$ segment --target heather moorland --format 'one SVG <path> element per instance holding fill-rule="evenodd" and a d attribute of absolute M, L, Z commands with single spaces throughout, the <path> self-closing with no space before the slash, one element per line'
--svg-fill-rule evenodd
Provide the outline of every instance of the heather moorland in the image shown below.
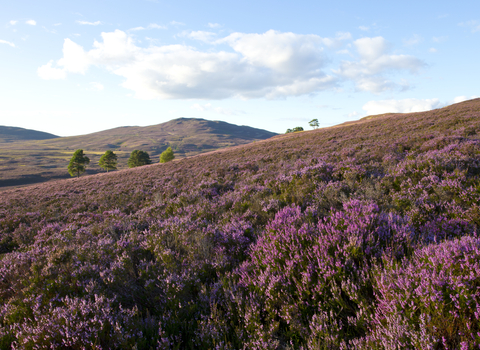
<path fill-rule="evenodd" d="M 2 191 L 0 201 L 0 349 L 39 349 L 479 349 L 480 340 L 480 98 L 427 112 L 383 115 L 331 128 L 295 133 L 165 163 Z"/>

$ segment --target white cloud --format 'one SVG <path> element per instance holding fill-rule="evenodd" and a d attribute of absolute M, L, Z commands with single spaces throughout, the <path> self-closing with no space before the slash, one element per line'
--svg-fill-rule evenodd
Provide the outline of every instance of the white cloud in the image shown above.
<path fill-rule="evenodd" d="M 213 39 L 216 35 L 216 33 L 204 31 L 193 31 L 188 33 L 182 34 L 192 39 L 201 41 L 209 43 L 213 41 Z"/>
<path fill-rule="evenodd" d="M 0 38 L 0 44 L 4 44 L 8 45 L 12 47 L 15 47 L 15 44 L 5 40 L 1 40 Z"/>
<path fill-rule="evenodd" d="M 360 113 L 356 111 L 350 113 L 346 116 L 349 118 L 352 118 L 357 117 L 361 114 Z"/>
<path fill-rule="evenodd" d="M 378 58 L 383 55 L 387 51 L 388 51 L 391 45 L 382 37 L 376 37 L 372 38 L 366 37 L 367 38 L 362 38 L 355 41 L 354 44 L 356 47 L 358 52 L 363 59 L 367 60 L 372 61 Z"/>
<path fill-rule="evenodd" d="M 35 20 L 27 20 L 25 23 L 29 25 L 35 26 L 37 23 Z"/>
<path fill-rule="evenodd" d="M 359 29 L 363 31 L 368 31 L 369 29 L 369 27 L 365 26 L 359 26 Z"/>
<path fill-rule="evenodd" d="M 458 103 L 472 99 L 478 98 L 480 96 L 475 96 L 475 95 L 470 97 L 464 96 L 458 96 L 453 99 L 453 103 Z"/>
<path fill-rule="evenodd" d="M 245 114 L 245 112 L 241 111 L 236 111 L 229 109 L 225 109 L 221 107 L 215 107 L 210 103 L 209 103 L 202 105 L 198 104 L 194 104 L 191 108 L 197 110 L 197 111 L 208 112 L 212 112 L 225 115 L 232 115 Z"/>
<path fill-rule="evenodd" d="M 323 50 L 321 46 L 322 42 L 322 38 L 316 35 L 300 35 L 292 33 L 282 33 L 270 30 L 262 34 L 254 34 L 234 33 L 218 42 L 226 42 L 248 62 L 253 66 L 264 67 L 283 72 L 287 74 L 293 74 L 301 70 L 313 70 L 321 68 L 324 64 Z"/>
<path fill-rule="evenodd" d="M 428 99 L 413 99 L 393 100 L 388 100 L 370 101 L 365 104 L 362 108 L 367 112 L 367 115 L 373 115 L 387 113 L 405 113 L 418 112 L 430 110 L 442 107 L 446 104 L 441 104 L 438 98 Z"/>
<path fill-rule="evenodd" d="M 82 47 L 69 39 L 65 39 L 64 43 L 63 52 L 63 58 L 58 61 L 58 65 L 65 67 L 66 72 L 84 74 L 87 69 L 89 65 L 89 60 Z"/>
<path fill-rule="evenodd" d="M 104 88 L 103 84 L 102 84 L 98 82 L 91 82 L 89 83 L 90 87 L 90 90 L 95 91 L 103 91 L 104 89 Z"/>
<path fill-rule="evenodd" d="M 367 38 L 357 39 L 354 44 L 360 57 L 360 61 L 343 61 L 338 70 L 334 70 L 334 72 L 345 78 L 353 81 L 357 90 L 376 93 L 401 87 L 404 89 L 408 87 L 404 84 L 398 84 L 389 79 L 385 78 L 384 74 L 399 71 L 407 71 L 411 73 L 417 73 L 421 68 L 425 66 L 424 62 L 415 57 L 407 55 L 395 55 L 389 54 L 391 46 L 383 37 Z"/>
<path fill-rule="evenodd" d="M 37 74 L 43 79 L 48 80 L 52 80 L 65 79 L 66 77 L 66 71 L 63 69 L 52 67 L 53 63 L 53 60 L 48 63 L 42 66 L 37 69 Z"/>
<path fill-rule="evenodd" d="M 44 26 L 41 27 L 45 30 L 45 31 L 49 33 L 56 34 L 56 31 L 55 30 L 51 30 Z"/>
<path fill-rule="evenodd" d="M 208 23 L 207 27 L 208 26 L 210 28 L 217 28 L 221 27 L 221 25 L 217 23 Z"/>
<path fill-rule="evenodd" d="M 167 27 L 165 26 L 154 23 L 152 23 L 145 27 L 140 26 L 138 27 L 132 28 L 128 31 L 135 31 L 151 29 L 167 29 Z"/>
<path fill-rule="evenodd" d="M 430 47 L 429 52 L 434 53 L 436 53 L 438 50 L 435 48 L 431 48 Z"/>
<path fill-rule="evenodd" d="M 342 46 L 344 45 L 345 41 L 350 40 L 352 38 L 350 33 L 348 32 L 338 32 L 334 38 L 322 38 L 321 40 L 322 44 L 326 46 L 327 47 L 337 49 Z"/>
<path fill-rule="evenodd" d="M 13 25 L 15 25 L 19 22 L 16 20 L 12 20 L 8 22 L 10 23 L 8 24 Z"/>
<path fill-rule="evenodd" d="M 260 34 L 234 33 L 214 41 L 215 33 L 203 31 L 187 32 L 183 35 L 212 44 L 204 51 L 184 44 L 161 45 L 152 41 L 148 48 L 137 46 L 133 36 L 119 30 L 101 33 L 102 40 L 94 42 L 92 49 L 86 50 L 69 39 L 64 40 L 63 57 L 55 62 L 51 61 L 38 69 L 39 76 L 46 79 L 64 79 L 67 73 L 85 73 L 90 66 L 98 66 L 124 78 L 122 86 L 133 91 L 136 98 L 145 99 L 186 99 L 263 98 L 272 99 L 311 94 L 328 89 L 336 89 L 341 80 L 354 82 L 357 90 L 375 92 L 408 87 L 401 79 L 399 83 L 385 77 L 391 73 L 406 71 L 414 74 L 425 64 L 414 56 L 389 54 L 390 45 L 383 37 L 358 39 L 352 43 L 358 53 L 356 60 L 342 62 L 337 70 L 327 70 L 327 65 L 331 63 L 325 52 L 345 44 L 350 47 L 351 33 L 339 33 L 333 38 L 324 38 L 317 35 L 302 35 L 289 32 L 285 33 L 272 30 Z M 224 51 L 219 48 L 225 46 L 229 48 Z"/>
<path fill-rule="evenodd" d="M 65 39 L 63 49 L 63 58 L 57 61 L 56 67 L 52 66 L 55 62 L 51 61 L 37 69 L 37 74 L 43 79 L 51 80 L 58 79 L 65 79 L 67 73 L 77 73 L 84 74 L 90 64 L 89 59 L 81 46 L 75 43 L 69 39 Z"/>
<path fill-rule="evenodd" d="M 412 46 L 417 45 L 423 41 L 423 38 L 417 34 L 414 34 L 411 38 L 403 40 L 404 44 L 404 45 L 408 46 Z"/>
<path fill-rule="evenodd" d="M 96 26 L 102 24 L 102 22 L 101 21 L 89 22 L 90 21 L 77 20 L 76 22 L 79 24 L 83 25 L 87 25 Z"/>
<path fill-rule="evenodd" d="M 446 41 L 448 38 L 448 36 L 443 36 L 439 37 L 433 37 L 432 40 L 437 43 L 440 43 Z"/>
<path fill-rule="evenodd" d="M 47 79 L 63 79 L 66 73 L 84 73 L 90 65 L 104 66 L 113 73 L 125 78 L 122 86 L 135 92 L 135 97 L 143 99 L 186 99 L 190 98 L 221 99 L 230 97 L 251 98 L 279 98 L 313 93 L 334 86 L 337 79 L 322 72 L 325 60 L 321 46 L 323 38 L 313 35 L 301 35 L 271 31 L 261 34 L 249 34 L 235 33 L 223 39 L 224 43 L 231 46 L 235 52 L 202 52 L 192 47 L 181 45 L 152 46 L 145 48 L 136 46 L 132 37 L 117 29 L 115 32 L 102 33 L 103 42 L 94 41 L 94 49 L 87 51 L 69 39 L 65 39 L 63 51 L 64 55 L 55 65 L 51 62 L 39 68 L 39 75 Z"/>
<path fill-rule="evenodd" d="M 175 21 L 171 21 L 170 24 L 170 25 L 179 26 L 183 26 L 186 24 L 184 23 Z"/>
<path fill-rule="evenodd" d="M 465 27 L 470 28 L 470 29 L 472 33 L 479 32 L 480 30 L 480 22 L 476 20 L 470 20 L 470 21 L 459 23 L 459 25 Z"/>
<path fill-rule="evenodd" d="M 167 29 L 167 27 L 162 25 L 157 25 L 159 24 L 151 23 L 153 24 L 149 24 L 148 29 Z"/>

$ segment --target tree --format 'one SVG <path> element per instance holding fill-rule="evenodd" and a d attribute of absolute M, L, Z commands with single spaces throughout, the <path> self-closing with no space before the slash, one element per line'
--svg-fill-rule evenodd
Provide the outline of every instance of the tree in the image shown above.
<path fill-rule="evenodd" d="M 319 126 L 319 124 L 318 119 L 312 119 L 309 123 L 310 126 L 314 129 L 318 128 Z"/>
<path fill-rule="evenodd" d="M 115 170 L 117 169 L 116 164 L 117 166 L 117 156 L 113 151 L 109 150 L 107 150 L 101 157 L 99 161 L 99 166 L 102 168 L 107 170 L 107 172 L 110 170 Z"/>
<path fill-rule="evenodd" d="M 90 160 L 87 156 L 85 156 L 82 149 L 77 149 L 74 153 L 71 159 L 70 160 L 68 167 L 68 171 L 71 176 L 77 176 L 77 179 L 86 169 L 86 165 L 89 164 Z"/>
<path fill-rule="evenodd" d="M 295 127 L 292 129 L 287 129 L 286 133 L 292 133 L 302 131 L 304 131 L 303 127 Z"/>
<path fill-rule="evenodd" d="M 137 167 L 145 165 L 150 164 L 152 163 L 149 156 L 147 152 L 139 150 L 133 150 L 128 161 L 128 167 L 131 168 Z"/>
<path fill-rule="evenodd" d="M 165 151 L 161 153 L 160 158 L 160 163 L 165 163 L 170 161 L 174 159 L 175 158 L 174 153 L 171 147 L 168 147 Z"/>

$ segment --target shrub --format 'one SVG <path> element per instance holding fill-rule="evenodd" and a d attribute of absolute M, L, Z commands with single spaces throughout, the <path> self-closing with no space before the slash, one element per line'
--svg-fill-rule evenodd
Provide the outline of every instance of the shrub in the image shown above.
<path fill-rule="evenodd" d="M 174 159 L 175 158 L 174 153 L 171 147 L 168 147 L 165 151 L 161 153 L 160 158 L 160 163 L 165 163 L 170 161 Z"/>

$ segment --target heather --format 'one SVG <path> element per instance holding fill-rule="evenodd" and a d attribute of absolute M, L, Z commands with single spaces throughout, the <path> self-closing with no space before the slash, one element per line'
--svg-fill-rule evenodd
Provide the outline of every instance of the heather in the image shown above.
<path fill-rule="evenodd" d="M 472 100 L 434 111 L 401 115 L 387 115 L 333 128 L 294 133 L 259 142 L 161 164 L 2 191 L 0 202 L 0 348 L 35 349 L 51 348 L 90 349 L 378 349 L 471 349 L 479 347 L 480 226 L 480 100 Z"/>

